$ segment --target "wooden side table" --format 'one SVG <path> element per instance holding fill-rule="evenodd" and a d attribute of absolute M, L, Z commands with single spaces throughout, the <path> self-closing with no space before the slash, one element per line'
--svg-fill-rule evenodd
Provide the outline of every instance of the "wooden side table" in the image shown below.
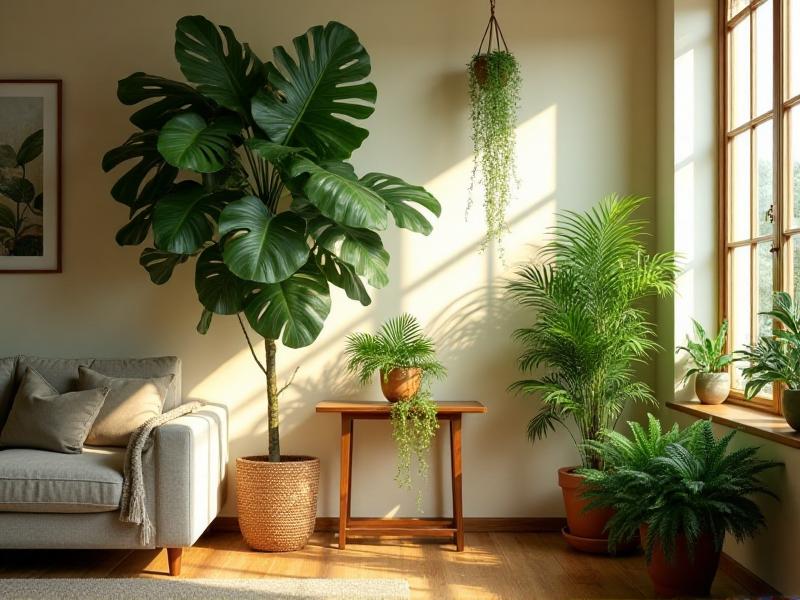
<path fill-rule="evenodd" d="M 390 418 L 391 404 L 385 401 L 374 402 L 322 402 L 316 405 L 317 413 L 340 413 L 341 419 L 339 542 L 339 549 L 345 549 L 348 533 L 353 534 L 384 536 L 412 536 L 453 537 L 458 552 L 464 550 L 464 534 L 462 500 L 462 447 L 461 424 L 463 414 L 488 412 L 486 407 L 479 402 L 438 402 L 437 419 L 449 421 L 452 479 L 453 518 L 375 518 L 351 517 L 352 466 L 354 422 L 359 419 L 372 420 L 386 420 Z"/>

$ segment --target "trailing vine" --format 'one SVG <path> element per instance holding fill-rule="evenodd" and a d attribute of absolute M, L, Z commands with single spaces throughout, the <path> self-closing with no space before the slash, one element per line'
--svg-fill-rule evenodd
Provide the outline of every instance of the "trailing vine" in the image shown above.
<path fill-rule="evenodd" d="M 411 399 L 394 403 L 391 408 L 391 422 L 398 455 L 397 471 L 394 479 L 402 489 L 412 490 L 411 471 L 412 458 L 416 457 L 417 465 L 417 474 L 426 479 L 429 469 L 427 458 L 429 448 L 439 426 L 437 418 L 437 405 L 428 391 L 420 391 Z M 422 489 L 417 491 L 417 510 L 422 513 Z"/>
<path fill-rule="evenodd" d="M 476 54 L 469 65 L 469 80 L 470 110 L 474 161 L 469 191 L 468 212 L 473 204 L 473 193 L 477 183 L 483 187 L 486 234 L 481 246 L 481 252 L 493 241 L 500 243 L 500 251 L 502 255 L 502 239 L 508 228 L 506 221 L 506 211 L 517 185 L 517 176 L 515 155 L 516 141 L 515 124 L 520 97 L 521 77 L 518 62 L 512 53 L 500 49 L 483 54 Z"/>

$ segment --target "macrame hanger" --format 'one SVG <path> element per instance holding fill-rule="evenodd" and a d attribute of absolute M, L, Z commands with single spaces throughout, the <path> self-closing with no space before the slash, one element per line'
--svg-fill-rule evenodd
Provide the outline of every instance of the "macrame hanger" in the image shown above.
<path fill-rule="evenodd" d="M 490 18 L 485 30 L 478 49 L 477 55 L 483 54 L 483 47 L 488 35 L 488 41 L 485 52 L 488 54 L 495 50 L 500 52 L 502 43 L 503 49 L 508 53 L 508 47 L 498 21 L 495 15 L 496 0 L 489 0 L 490 4 Z"/>

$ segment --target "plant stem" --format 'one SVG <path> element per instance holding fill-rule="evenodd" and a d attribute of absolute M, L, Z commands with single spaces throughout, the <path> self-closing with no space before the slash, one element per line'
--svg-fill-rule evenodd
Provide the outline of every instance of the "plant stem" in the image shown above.
<path fill-rule="evenodd" d="M 265 339 L 266 367 L 266 374 L 268 398 L 268 420 L 269 442 L 269 462 L 280 462 L 281 458 L 280 451 L 279 422 L 279 393 L 277 388 L 276 371 L 276 347 L 275 340 L 269 339 Z"/>

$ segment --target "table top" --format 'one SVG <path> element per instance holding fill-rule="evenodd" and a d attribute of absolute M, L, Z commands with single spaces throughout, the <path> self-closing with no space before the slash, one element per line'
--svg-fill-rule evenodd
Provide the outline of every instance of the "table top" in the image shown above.
<path fill-rule="evenodd" d="M 379 401 L 327 401 L 321 402 L 316 405 L 316 412 L 321 413 L 340 413 L 387 414 L 391 411 L 392 404 L 384 400 Z M 475 401 L 456 401 L 452 402 L 437 402 L 437 414 L 487 413 L 487 409 L 482 403 Z"/>

